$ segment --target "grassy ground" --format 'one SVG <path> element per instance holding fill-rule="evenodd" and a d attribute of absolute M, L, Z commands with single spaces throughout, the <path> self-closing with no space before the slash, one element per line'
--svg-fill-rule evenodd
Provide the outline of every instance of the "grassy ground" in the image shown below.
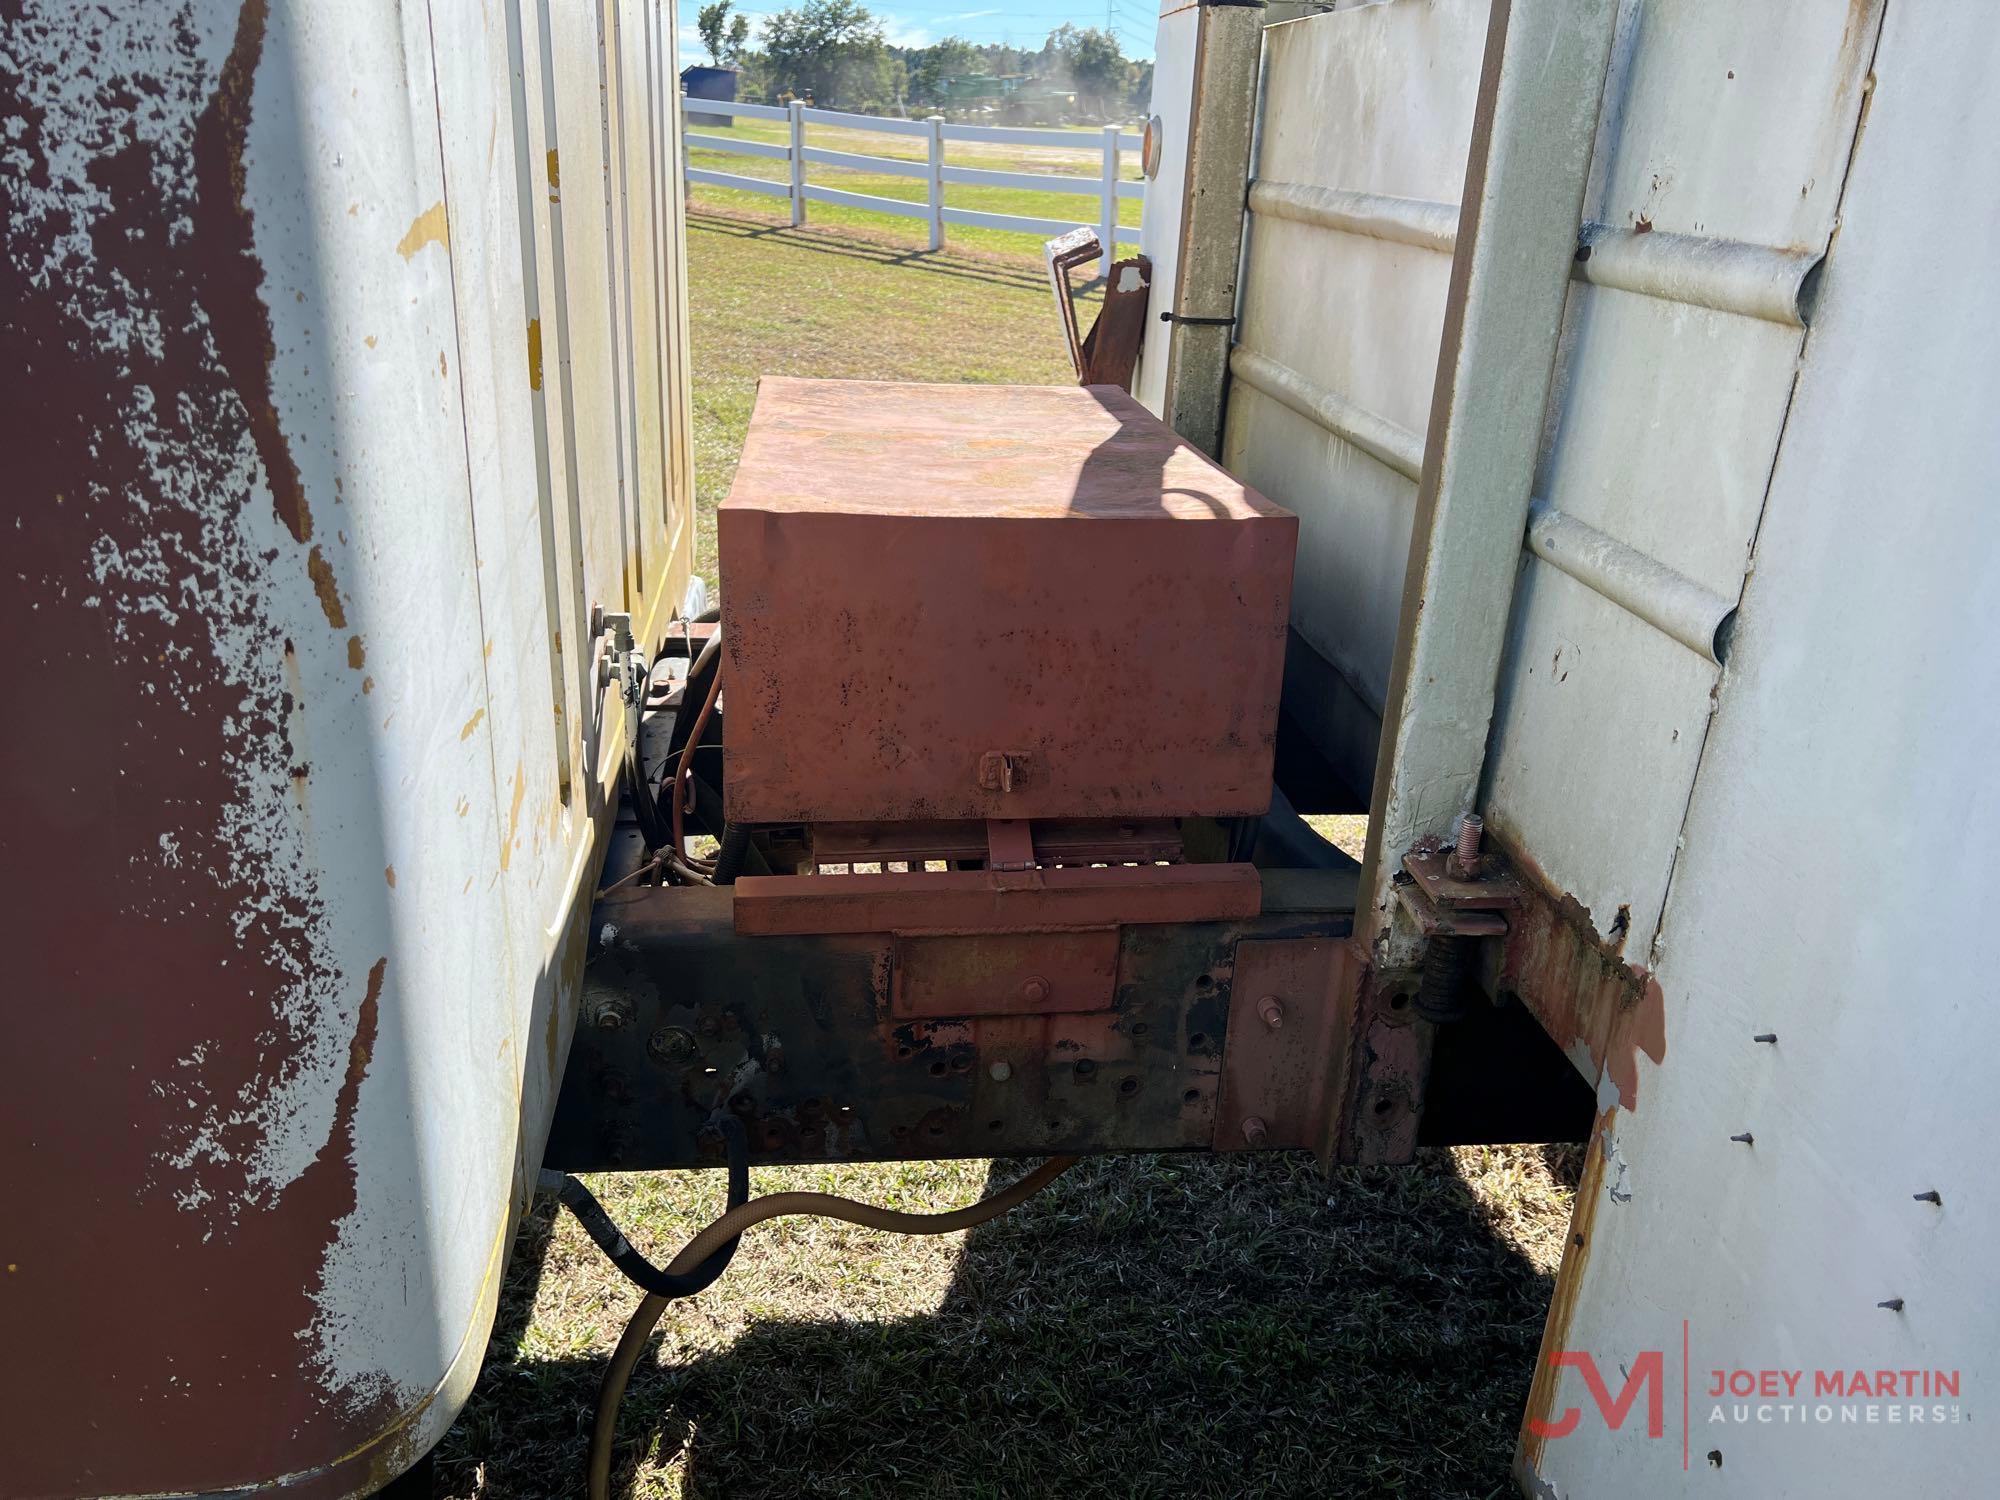
<path fill-rule="evenodd" d="M 616 1486 L 639 1497 L 1500 1494 L 1569 1212 L 1576 1158 L 1567 1148 L 1468 1148 L 1426 1154 L 1409 1169 L 1344 1169 L 1325 1179 L 1305 1157 L 1135 1158 L 1087 1162 L 1017 1214 L 964 1235 L 909 1241 L 815 1220 L 780 1221 L 753 1231 L 721 1283 L 670 1310 L 625 1402 Z M 886 240 L 779 227 L 698 207 L 691 220 L 699 505 L 708 519 L 731 477 L 759 372 L 964 381 L 1061 381 L 1066 367 L 1038 265 L 966 252 L 913 256 Z M 437 1494 L 505 1500 L 579 1494 L 592 1400 L 604 1363 L 638 1298 L 570 1221 L 542 1208 L 522 1227 L 480 1383 L 439 1452 Z M 756 1171 L 754 1191 L 817 1187 L 921 1212 L 967 1203 L 1012 1169 L 971 1161 Z M 613 1217 L 660 1261 L 722 1206 L 720 1172 L 593 1178 Z M 1361 820 L 1342 819 L 1324 830 L 1357 851 Z M 712 528 L 699 555 L 713 568 Z"/>

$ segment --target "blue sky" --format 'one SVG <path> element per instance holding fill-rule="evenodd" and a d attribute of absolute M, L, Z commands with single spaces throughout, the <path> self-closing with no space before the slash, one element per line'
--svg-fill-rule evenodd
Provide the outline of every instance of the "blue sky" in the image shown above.
<path fill-rule="evenodd" d="M 1068 21 L 1080 27 L 1104 27 L 1107 22 L 1107 0 L 1063 4 L 1058 0 L 1026 0 L 1019 4 L 981 4 L 979 0 L 897 0 L 866 6 L 883 24 L 888 41 L 901 46 L 924 46 L 955 34 L 977 44 L 1006 42 L 1017 47 L 1038 47 L 1049 32 Z M 1127 57 L 1151 58 L 1158 6 L 1151 0 L 1108 0 L 1109 17 Z M 680 58 L 683 65 L 708 61 L 694 26 L 694 16 L 703 0 L 681 0 Z M 749 17 L 754 37 L 765 15 L 786 7 L 782 0 L 737 0 L 736 9 Z"/>

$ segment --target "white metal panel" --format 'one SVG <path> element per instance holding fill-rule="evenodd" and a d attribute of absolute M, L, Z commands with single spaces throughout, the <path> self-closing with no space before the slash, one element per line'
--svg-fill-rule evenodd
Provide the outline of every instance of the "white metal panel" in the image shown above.
<path fill-rule="evenodd" d="M 1585 1413 L 1575 1433 L 1528 1445 L 1531 1494 L 1972 1495 L 1991 1493 L 2000 1443 L 1982 1403 L 2000 1376 L 2000 1314 L 1991 1283 L 2000 1204 L 1990 1144 L 2000 1127 L 1990 1063 L 2000 1039 L 1984 950 L 1986 852 L 2000 831 L 1990 771 L 2000 728 L 2000 599 L 1991 585 L 2000 550 L 1992 477 L 2000 470 L 2000 378 L 1989 349 L 2000 306 L 1990 276 L 1936 237 L 1947 205 L 1955 243 L 1985 243 L 2000 233 L 2000 164 L 1965 144 L 2000 136 L 1991 69 L 1998 17 L 1988 6 L 1889 4 L 1872 68 L 1875 82 L 1776 467 L 1716 720 L 1696 780 L 1657 973 L 1669 1012 L 1665 1061 L 1640 1063 L 1642 1108 L 1613 1116 L 1596 1150 L 1613 1156 L 1618 1184 L 1579 1207 L 1591 1242 L 1564 1266 L 1553 1345 L 1592 1352 L 1609 1376 L 1646 1348 L 1668 1348 L 1670 1439 L 1649 1442 L 1639 1421 L 1609 1433 L 1571 1371 L 1550 1405 Z M 1873 1418 L 1812 1394 L 1818 1371 L 1958 1371 L 1959 1397 L 1881 1399 Z M 1805 1401 L 1792 1400 L 1707 1400 L 1713 1369 L 1802 1371 Z M 1678 1408 L 1683 1318 L 1694 1385 L 1685 1472 Z"/>
<path fill-rule="evenodd" d="M 1188 4 L 1161 14 L 1156 33 L 1156 51 L 1150 111 L 1164 122 L 1157 169 L 1146 182 L 1138 247 L 1152 264 L 1151 308 L 1174 306 L 1188 151 L 1187 131 L 1192 115 L 1192 94 L 1200 20 L 1199 6 Z M 1132 387 L 1133 395 L 1158 416 L 1164 407 L 1169 339 L 1149 336 L 1143 344 Z"/>
<path fill-rule="evenodd" d="M 629 477 L 625 432 L 627 416 L 619 307 L 619 268 L 610 213 L 613 169 L 596 0 L 591 6 L 540 4 L 547 40 L 543 66 L 553 81 L 555 124 L 549 159 L 563 227 L 565 278 L 563 296 L 568 342 L 564 373 L 569 385 L 570 450 L 576 460 L 581 507 L 584 608 L 626 609 L 630 604 Z"/>
<path fill-rule="evenodd" d="M 1308 17 L 1268 28 L 1256 181 L 1452 205 L 1460 198 L 1486 28 L 1485 5 L 1381 5 Z M 1292 620 L 1302 639 L 1336 667 L 1353 699 L 1316 692 L 1309 703 L 1287 695 L 1353 785 L 1365 791 L 1372 781 L 1375 744 L 1395 643 L 1416 493 L 1415 479 L 1332 434 L 1298 411 L 1239 379 L 1230 391 L 1223 459 L 1229 468 L 1300 515 L 1300 554 Z M 1251 222 L 1238 330 L 1239 343 L 1421 442 L 1429 414 L 1451 264 L 1450 255 L 1375 235 L 1341 233 L 1261 213 Z"/>
<path fill-rule="evenodd" d="M 1824 251 L 1858 111 L 1879 4 L 1838 7 L 1801 0 L 1767 5 L 1627 4 L 1599 133 L 1589 217 L 1626 242 L 1669 233 L 1773 250 Z M 1524 563 L 1484 800 L 1489 825 L 1531 855 L 1552 887 L 1577 897 L 1607 938 L 1632 932 L 1635 958 L 1655 934 L 1711 706 L 1716 669 L 1545 563 Z M 1801 331 L 1791 324 L 1609 288 L 1572 283 L 1562 380 L 1538 486 L 1540 499 L 1729 599 L 1738 596 L 1791 390 Z"/>

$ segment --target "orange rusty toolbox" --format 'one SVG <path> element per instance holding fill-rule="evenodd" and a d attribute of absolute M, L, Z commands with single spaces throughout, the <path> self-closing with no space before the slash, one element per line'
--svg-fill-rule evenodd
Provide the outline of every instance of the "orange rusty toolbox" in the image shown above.
<path fill-rule="evenodd" d="M 958 386 L 764 379 L 740 467 L 718 518 L 729 712 L 725 724 L 728 817 L 744 823 L 1245 815 L 1267 808 L 1298 520 L 1235 479 L 1116 388 Z"/>

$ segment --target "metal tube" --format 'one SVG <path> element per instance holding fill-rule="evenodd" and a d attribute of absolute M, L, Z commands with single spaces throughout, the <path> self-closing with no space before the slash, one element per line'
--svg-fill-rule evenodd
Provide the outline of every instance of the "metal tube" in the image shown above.
<path fill-rule="evenodd" d="M 1531 553 L 1717 665 L 1724 663 L 1736 604 L 1654 558 L 1537 499 L 1530 507 L 1525 546 Z"/>
<path fill-rule="evenodd" d="M 1713 237 L 1646 230 L 1634 231 L 1592 222 L 1583 226 L 1571 276 L 1585 283 L 1797 327 L 1805 327 L 1823 255 L 1816 250 L 1793 250 Z M 1260 179 L 1249 186 L 1248 207 L 1253 214 L 1450 254 L 1457 240 L 1458 208 L 1455 204 Z"/>
<path fill-rule="evenodd" d="M 1413 482 L 1420 478 L 1423 460 L 1423 436 L 1354 403 L 1328 387 L 1319 384 L 1271 358 L 1237 344 L 1230 352 L 1229 371 L 1246 385 L 1294 411 Z"/>
<path fill-rule="evenodd" d="M 1253 214 L 1284 219 L 1341 232 L 1407 244 L 1447 254 L 1452 252 L 1457 235 L 1458 210 L 1455 204 L 1260 179 L 1249 186 L 1248 207 Z"/>

